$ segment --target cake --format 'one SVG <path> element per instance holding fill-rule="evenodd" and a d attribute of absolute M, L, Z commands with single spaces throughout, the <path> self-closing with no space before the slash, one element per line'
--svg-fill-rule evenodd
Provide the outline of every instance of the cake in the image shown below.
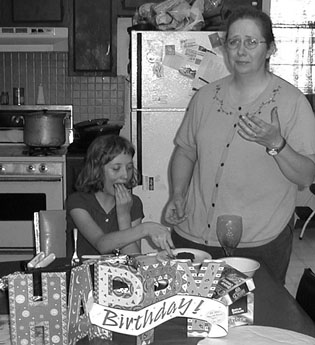
<path fill-rule="evenodd" d="M 180 252 L 182 253 L 178 253 L 175 258 L 178 259 L 190 259 L 193 263 L 194 258 L 195 260 L 195 255 L 193 253 L 187 252 Z"/>

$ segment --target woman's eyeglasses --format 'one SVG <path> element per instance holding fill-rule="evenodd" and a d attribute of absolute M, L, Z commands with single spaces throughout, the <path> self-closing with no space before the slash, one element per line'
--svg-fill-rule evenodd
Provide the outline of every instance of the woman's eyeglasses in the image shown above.
<path fill-rule="evenodd" d="M 266 41 L 259 41 L 258 39 L 254 38 L 247 38 L 243 40 L 244 47 L 247 49 L 252 50 L 256 48 L 257 48 L 257 46 L 263 43 L 266 43 Z M 239 38 L 232 38 L 227 40 L 226 40 L 225 44 L 228 49 L 233 50 L 239 48 L 241 44 L 242 40 Z"/>

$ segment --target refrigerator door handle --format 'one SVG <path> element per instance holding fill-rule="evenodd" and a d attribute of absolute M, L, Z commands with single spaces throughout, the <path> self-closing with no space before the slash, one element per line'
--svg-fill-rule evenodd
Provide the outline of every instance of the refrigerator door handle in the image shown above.
<path fill-rule="evenodd" d="M 142 185 L 143 184 L 142 167 L 142 113 L 141 111 L 137 111 L 136 116 L 136 130 L 137 154 L 137 169 L 138 185 Z"/>
<path fill-rule="evenodd" d="M 142 34 L 137 32 L 137 84 L 136 88 L 137 96 L 137 107 L 138 111 L 136 117 L 137 125 L 136 123 L 137 147 L 137 163 L 138 181 L 138 185 L 143 185 L 142 168 L 142 113 L 139 109 L 142 109 Z"/>

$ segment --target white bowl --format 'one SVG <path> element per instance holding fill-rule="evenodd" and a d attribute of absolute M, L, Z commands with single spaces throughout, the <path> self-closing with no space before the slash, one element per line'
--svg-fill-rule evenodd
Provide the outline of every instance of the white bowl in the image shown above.
<path fill-rule="evenodd" d="M 224 261 L 229 265 L 233 267 L 239 271 L 245 274 L 250 277 L 253 277 L 255 273 L 259 268 L 261 264 L 257 261 L 249 258 L 239 257 L 224 257 L 224 258 L 219 259 Z"/>

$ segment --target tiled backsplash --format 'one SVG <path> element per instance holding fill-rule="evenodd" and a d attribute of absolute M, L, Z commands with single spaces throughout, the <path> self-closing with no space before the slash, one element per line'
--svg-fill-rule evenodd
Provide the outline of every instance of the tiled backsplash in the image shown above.
<path fill-rule="evenodd" d="M 114 121 L 124 121 L 125 81 L 125 76 L 111 77 L 74 77 L 68 75 L 68 54 L 60 52 L 5 52 L 0 54 L 0 91 L 9 91 L 9 104 L 13 104 L 13 87 L 24 87 L 25 91 L 25 104 L 36 104 L 38 92 L 38 85 L 43 84 L 45 104 L 56 104 L 60 105 L 69 104 L 73 104 L 73 114 L 75 123 L 89 119 L 102 118 L 108 118 Z"/>

